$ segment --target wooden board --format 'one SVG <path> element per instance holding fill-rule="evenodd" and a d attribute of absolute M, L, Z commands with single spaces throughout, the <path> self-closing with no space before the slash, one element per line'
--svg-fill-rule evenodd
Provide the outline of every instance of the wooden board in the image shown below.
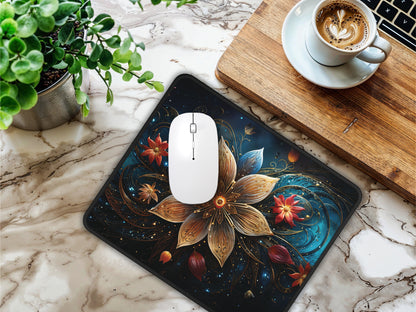
<path fill-rule="evenodd" d="M 393 48 L 390 58 L 381 65 L 373 77 L 357 87 L 341 90 L 331 90 L 314 85 L 298 74 L 288 61 L 283 50 L 281 39 L 282 25 L 287 14 L 298 1 L 292 0 L 284 1 L 264 0 L 225 52 L 217 65 L 216 74 L 219 80 L 299 129 L 304 133 L 416 205 L 416 54 L 390 38 Z M 381 32 L 382 37 L 389 37 Z"/>

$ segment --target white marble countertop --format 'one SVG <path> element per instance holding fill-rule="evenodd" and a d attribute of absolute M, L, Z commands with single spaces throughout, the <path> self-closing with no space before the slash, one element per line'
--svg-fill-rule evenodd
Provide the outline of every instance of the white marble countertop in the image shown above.
<path fill-rule="evenodd" d="M 82 216 L 157 103 L 162 95 L 132 82 L 124 83 L 119 79 L 114 81 L 115 102 L 111 108 L 105 102 L 105 90 L 98 77 L 91 75 L 89 91 L 92 110 L 89 117 L 44 132 L 29 132 L 14 128 L 1 132 L 1 296 L 0 311 L 203 311 L 205 310 L 85 230 L 82 223 Z M 357 184 L 363 192 L 363 201 L 289 311 L 414 311 L 416 304 L 416 211 L 415 207 L 291 127 L 222 84 L 215 78 L 214 71 L 219 58 L 261 1 L 225 0 L 199 0 L 198 4 L 181 8 L 146 5 L 144 12 L 126 0 L 95 0 L 93 4 L 97 12 L 109 12 L 140 41 L 145 41 L 146 50 L 143 54 L 143 62 L 167 87 L 180 72 L 192 74 L 247 110 L 250 109 L 266 123 L 319 159 Z"/>

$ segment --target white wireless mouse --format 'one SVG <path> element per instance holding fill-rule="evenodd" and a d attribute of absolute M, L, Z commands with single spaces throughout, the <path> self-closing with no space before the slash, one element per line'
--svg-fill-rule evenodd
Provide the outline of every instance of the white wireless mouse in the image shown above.
<path fill-rule="evenodd" d="M 169 183 L 172 194 L 176 200 L 188 204 L 199 204 L 204 203 L 212 199 L 215 195 L 217 189 L 219 165 L 218 154 L 218 138 L 216 126 L 214 120 L 208 115 L 201 113 L 184 113 L 174 118 L 171 124 L 169 132 L 169 148 L 168 161 Z"/>

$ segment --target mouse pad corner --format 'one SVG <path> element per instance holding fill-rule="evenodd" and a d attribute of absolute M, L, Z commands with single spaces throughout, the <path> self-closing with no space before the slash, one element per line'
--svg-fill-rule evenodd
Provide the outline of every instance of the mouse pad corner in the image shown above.
<path fill-rule="evenodd" d="M 174 81 L 84 215 L 84 225 L 91 232 L 205 308 L 210 311 L 287 311 L 361 200 L 361 193 L 358 187 L 286 139 L 192 76 L 183 74 Z M 208 202 L 197 205 L 187 205 L 176 200 L 169 189 L 168 170 L 169 145 L 168 138 L 170 124 L 175 117 L 186 112 L 202 112 L 214 118 L 218 133 L 219 169 L 218 187 L 215 196 Z"/>

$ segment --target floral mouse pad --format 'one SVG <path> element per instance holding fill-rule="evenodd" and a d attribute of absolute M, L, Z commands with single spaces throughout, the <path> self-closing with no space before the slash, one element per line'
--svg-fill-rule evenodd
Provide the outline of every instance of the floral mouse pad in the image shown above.
<path fill-rule="evenodd" d="M 84 223 L 88 230 L 205 308 L 210 311 L 286 311 L 304 286 L 326 252 L 361 200 L 361 192 L 355 185 L 281 136 L 190 75 L 180 75 L 173 83 L 85 214 Z M 168 178 L 169 145 L 168 136 L 170 123 L 177 115 L 186 112 L 202 112 L 212 117 L 216 123 L 219 141 L 219 176 L 217 192 L 213 199 L 201 205 L 187 205 L 177 201 L 170 193 Z"/>

